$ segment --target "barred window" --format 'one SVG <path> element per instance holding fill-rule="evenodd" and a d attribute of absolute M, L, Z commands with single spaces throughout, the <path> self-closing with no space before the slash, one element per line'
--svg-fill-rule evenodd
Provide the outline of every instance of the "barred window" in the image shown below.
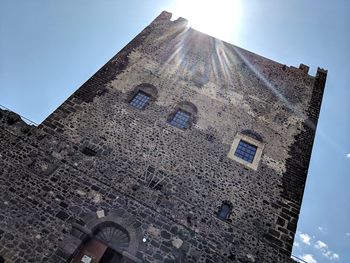
<path fill-rule="evenodd" d="M 250 163 L 252 163 L 254 159 L 254 157 L 256 153 L 257 147 L 243 140 L 240 140 L 234 155 Z"/>
<path fill-rule="evenodd" d="M 188 128 L 190 116 L 191 116 L 190 113 L 187 112 L 182 110 L 178 110 L 170 122 L 170 124 L 181 129 L 185 129 Z"/>
<path fill-rule="evenodd" d="M 150 96 L 147 94 L 141 91 L 139 91 L 133 98 L 130 102 L 130 106 L 131 105 L 136 108 L 140 109 L 144 109 L 148 103 L 150 99 Z"/>

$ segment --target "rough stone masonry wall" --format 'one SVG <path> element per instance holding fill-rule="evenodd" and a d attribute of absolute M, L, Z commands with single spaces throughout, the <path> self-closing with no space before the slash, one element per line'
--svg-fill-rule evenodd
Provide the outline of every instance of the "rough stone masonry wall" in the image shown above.
<path fill-rule="evenodd" d="M 194 204 L 190 204 L 179 198 L 175 201 L 172 192 L 176 186 L 167 184 L 160 190 L 151 189 L 141 177 L 133 163 L 129 162 L 129 152 L 110 151 L 101 146 L 98 157 L 88 157 L 79 152 L 80 146 L 61 137 L 47 134 L 41 130 L 29 127 L 19 120 L 8 126 L 8 119 L 15 115 L 3 112 L 0 134 L 4 146 L 1 151 L 1 201 L 0 252 L 8 262 L 67 262 L 56 253 L 62 241 L 69 235 L 73 223 L 84 225 L 84 217 L 101 209 L 107 213 L 115 211 L 135 227 L 142 235 L 138 238 L 147 237 L 147 242 L 139 245 L 137 256 L 145 262 L 250 262 L 256 256 L 250 245 L 260 246 L 260 252 L 264 254 L 258 257 L 268 262 L 272 262 L 281 256 L 280 262 L 288 262 L 282 255 L 274 255 L 254 233 L 249 233 L 230 224 L 217 219 L 213 210 L 210 214 Z M 174 246 L 175 239 L 184 242 L 179 249 Z M 103 156 L 108 153 L 116 157 L 113 161 Z M 180 182 L 178 187 L 184 188 Z M 175 218 L 183 216 L 182 220 Z M 99 149 L 97 145 L 93 149 Z"/>
<path fill-rule="evenodd" d="M 147 262 L 288 262 L 296 226 L 325 79 L 325 71 L 319 70 L 316 79 L 306 74 L 305 70 L 285 66 L 186 28 L 182 19 L 172 22 L 166 11 L 91 78 L 36 129 L 30 129 L 29 136 L 21 131 L 22 122 L 10 125 L 2 118 L 1 141 L 7 141 L 0 154 L 4 171 L 0 178 L 2 190 L 1 203 L 4 214 L 0 229 L 0 253 L 13 262 L 65 261 L 57 252 L 59 241 L 69 237 L 73 221 L 85 225 L 84 216 L 101 209 L 114 211 L 133 219 L 135 231 L 146 237 L 148 242 L 139 244 L 137 256 Z M 226 157 L 236 133 L 248 130 L 259 134 L 265 144 L 262 160 L 256 172 Z M 189 101 L 199 109 L 194 124 L 189 130 L 183 131 L 169 125 L 167 119 L 181 101 Z M 136 86 L 142 83 L 154 84 L 158 91 L 157 98 L 141 112 L 127 104 Z M 216 212 L 224 199 L 233 203 L 233 211 L 228 222 L 217 219 Z M 154 178 L 162 187 L 153 187 L 145 172 L 154 170 Z M 89 147 L 98 153 L 93 157 L 82 154 L 83 147 Z M 180 239 L 184 243 L 177 249 L 173 241 Z M 27 244 L 34 244 L 39 251 L 33 249 Z M 17 231 L 20 225 L 27 231 Z"/>

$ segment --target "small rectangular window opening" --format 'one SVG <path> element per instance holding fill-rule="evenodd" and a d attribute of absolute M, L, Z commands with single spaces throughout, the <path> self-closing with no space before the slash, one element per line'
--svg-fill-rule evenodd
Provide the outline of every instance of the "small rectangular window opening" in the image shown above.
<path fill-rule="evenodd" d="M 94 156 L 98 153 L 97 152 L 91 149 L 92 148 L 84 147 L 82 151 L 82 153 L 88 156 Z"/>
<path fill-rule="evenodd" d="M 190 117 L 190 113 L 187 112 L 182 110 L 178 110 L 173 118 L 170 122 L 170 124 L 174 126 L 179 128 L 184 129 L 188 127 Z"/>
<path fill-rule="evenodd" d="M 139 91 L 133 98 L 130 102 L 130 106 L 131 105 L 136 108 L 140 109 L 144 109 L 148 103 L 150 99 L 150 96 L 145 93 L 141 91 Z"/>
<path fill-rule="evenodd" d="M 149 186 L 151 189 L 160 190 L 158 191 L 162 190 L 163 186 L 163 185 L 158 182 L 154 180 L 152 180 L 149 185 Z"/>
<path fill-rule="evenodd" d="M 227 220 L 230 214 L 231 210 L 230 206 L 229 205 L 224 203 L 220 208 L 219 212 L 218 213 L 218 217 L 223 220 Z"/>
<path fill-rule="evenodd" d="M 252 163 L 254 159 L 254 157 L 256 153 L 257 147 L 241 139 L 237 147 L 234 155 L 250 163 Z"/>

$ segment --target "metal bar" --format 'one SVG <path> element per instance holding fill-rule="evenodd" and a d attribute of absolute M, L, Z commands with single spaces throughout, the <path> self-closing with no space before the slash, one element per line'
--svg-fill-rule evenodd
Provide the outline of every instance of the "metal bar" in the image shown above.
<path fill-rule="evenodd" d="M 39 124 L 19 114 L 10 109 L 5 106 L 1 104 L 0 103 L 0 108 L 6 110 L 10 111 L 15 113 L 21 117 L 23 121 L 30 122 L 28 123 L 36 126 L 39 126 Z"/>
<path fill-rule="evenodd" d="M 307 263 L 309 262 L 307 262 L 302 259 L 301 259 L 298 257 L 294 255 L 291 255 L 291 258 L 298 260 L 298 262 Z"/>

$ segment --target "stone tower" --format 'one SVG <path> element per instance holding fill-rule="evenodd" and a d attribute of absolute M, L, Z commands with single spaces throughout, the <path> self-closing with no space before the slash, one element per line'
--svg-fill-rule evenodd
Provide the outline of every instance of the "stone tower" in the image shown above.
<path fill-rule="evenodd" d="M 164 12 L 148 26 L 70 97 L 38 127 L 26 125 L 15 113 L 1 111 L 0 148 L 0 253 L 7 262 L 146 262 L 204 262 L 209 263 L 232 262 L 294 262 L 290 258 L 327 72 L 319 68 L 315 76 L 308 75 L 308 66 L 302 65 L 298 68 L 283 65 L 186 27 L 185 19 L 170 20 L 172 14 Z"/>

